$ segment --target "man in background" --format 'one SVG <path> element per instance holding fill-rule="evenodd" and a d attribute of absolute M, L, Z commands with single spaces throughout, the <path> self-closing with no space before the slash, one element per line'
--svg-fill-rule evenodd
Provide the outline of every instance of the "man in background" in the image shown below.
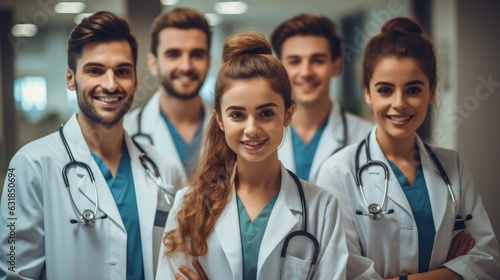
<path fill-rule="evenodd" d="M 359 142 L 364 139 L 373 126 L 371 123 L 347 112 L 336 102 L 330 96 L 330 89 L 331 79 L 340 75 L 342 69 L 341 40 L 337 34 L 334 23 L 326 17 L 307 14 L 301 14 L 284 21 L 271 33 L 271 43 L 275 53 L 287 70 L 292 86 L 295 101 L 297 108 L 282 146 L 279 150 L 279 158 L 287 168 L 297 173 L 300 178 L 316 183 L 317 178 L 320 167 L 325 160 L 339 150 L 347 145 Z"/>
<path fill-rule="evenodd" d="M 144 107 L 133 111 L 125 117 L 125 129 L 138 141 L 151 144 L 176 162 L 179 167 L 183 170 L 188 180 L 198 159 L 204 126 L 208 123 L 211 111 L 204 103 L 199 93 L 209 70 L 210 58 L 209 54 L 212 34 L 208 23 L 203 14 L 189 8 L 176 8 L 159 15 L 153 22 L 151 28 L 151 48 L 148 57 L 148 64 L 150 71 L 160 82 L 158 90 L 151 98 Z"/>

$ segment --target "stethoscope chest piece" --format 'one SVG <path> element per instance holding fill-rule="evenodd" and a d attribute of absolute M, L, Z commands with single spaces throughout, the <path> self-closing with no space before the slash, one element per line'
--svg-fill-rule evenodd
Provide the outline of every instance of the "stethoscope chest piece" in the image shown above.
<path fill-rule="evenodd" d="M 94 212 L 88 209 L 87 209 L 85 210 L 84 210 L 81 216 L 81 220 L 84 225 L 87 226 L 93 226 L 95 222 L 95 216 Z"/>
<path fill-rule="evenodd" d="M 370 214 L 375 215 L 381 214 L 380 213 L 382 209 L 380 205 L 375 203 L 373 203 L 369 205 L 368 209 Z M 373 216 L 372 219 L 375 219 Z"/>

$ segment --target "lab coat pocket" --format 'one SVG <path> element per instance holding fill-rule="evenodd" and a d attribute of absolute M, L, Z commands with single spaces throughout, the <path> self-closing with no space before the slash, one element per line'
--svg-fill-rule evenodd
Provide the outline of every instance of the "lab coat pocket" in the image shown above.
<path fill-rule="evenodd" d="M 311 265 L 311 261 L 304 260 L 290 255 L 286 255 L 285 260 L 284 258 L 281 274 L 281 279 L 287 279 L 293 280 L 306 279 L 308 273 Z"/>

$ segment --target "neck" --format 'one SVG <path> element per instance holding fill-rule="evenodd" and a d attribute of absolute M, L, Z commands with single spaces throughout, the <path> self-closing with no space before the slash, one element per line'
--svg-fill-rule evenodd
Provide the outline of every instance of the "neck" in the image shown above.
<path fill-rule="evenodd" d="M 237 189 L 238 193 L 242 191 L 247 192 L 263 192 L 270 193 L 268 192 L 276 193 L 279 191 L 281 184 L 281 178 L 280 165 L 277 154 L 272 158 L 268 158 L 266 163 L 261 162 L 251 163 L 238 160 L 236 173 L 238 180 Z"/>
<path fill-rule="evenodd" d="M 166 92 L 162 88 L 160 96 L 160 108 L 165 115 L 174 123 L 180 123 L 184 122 L 195 123 L 197 124 L 199 122 L 201 113 L 203 109 L 203 103 L 201 98 L 199 95 L 194 98 L 188 100 L 184 100 L 173 97 Z"/>
<path fill-rule="evenodd" d="M 97 154 L 102 159 L 106 162 L 108 159 L 111 160 L 116 158 L 120 159 L 122 154 L 124 142 L 124 132 L 122 124 L 123 120 L 110 127 L 106 127 L 88 119 L 82 114 L 77 114 L 77 120 L 80 126 L 84 138 L 90 150 Z"/>
<path fill-rule="evenodd" d="M 376 130 L 376 137 L 379 144 L 386 158 L 387 158 L 393 162 L 402 162 L 400 161 L 414 162 L 415 158 L 418 154 L 416 147 L 416 135 L 414 134 L 409 137 L 400 139 L 398 138 L 390 137 L 388 134 L 384 133 L 382 129 L 379 126 Z"/>

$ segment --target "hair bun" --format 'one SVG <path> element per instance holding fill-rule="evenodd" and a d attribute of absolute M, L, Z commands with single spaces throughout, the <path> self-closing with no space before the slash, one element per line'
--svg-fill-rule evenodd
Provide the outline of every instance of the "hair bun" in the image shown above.
<path fill-rule="evenodd" d="M 382 27 L 381 31 L 382 33 L 387 32 L 399 31 L 402 32 L 412 33 L 416 34 L 421 35 L 423 34 L 423 30 L 421 26 L 419 24 L 412 20 L 408 18 L 404 17 L 398 17 L 390 20 L 385 23 Z"/>
<path fill-rule="evenodd" d="M 233 58 L 238 57 L 244 55 L 254 55 L 265 54 L 272 55 L 272 50 L 270 45 L 262 34 L 252 33 L 247 33 L 245 34 L 239 34 L 234 36 L 226 41 L 223 48 L 222 61 L 227 62 Z"/>

